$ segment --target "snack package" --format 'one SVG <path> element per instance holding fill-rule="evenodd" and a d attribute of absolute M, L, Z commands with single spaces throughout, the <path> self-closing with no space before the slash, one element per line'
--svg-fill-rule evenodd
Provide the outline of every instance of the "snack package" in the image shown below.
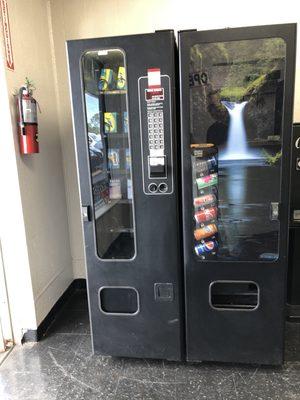
<path fill-rule="evenodd" d="M 124 133 L 128 133 L 128 114 L 129 113 L 125 112 L 123 114 L 123 129 Z"/>
<path fill-rule="evenodd" d="M 111 169 L 115 169 L 120 168 L 120 160 L 119 149 L 109 149 L 108 154 L 108 160 L 109 168 Z"/>
<path fill-rule="evenodd" d="M 131 166 L 131 155 L 130 150 L 128 147 L 126 150 L 126 169 L 129 170 Z"/>
<path fill-rule="evenodd" d="M 121 189 L 121 184 L 120 179 L 111 179 L 109 185 L 109 195 L 110 199 L 120 199 L 122 198 Z"/>
<path fill-rule="evenodd" d="M 116 133 L 117 131 L 117 113 L 115 112 L 105 112 L 104 115 L 104 132 L 107 133 Z"/>
<path fill-rule="evenodd" d="M 131 179 L 127 179 L 127 197 L 128 199 L 132 199 L 132 181 Z"/>
<path fill-rule="evenodd" d="M 108 68 L 104 68 L 102 69 L 101 69 L 98 87 L 100 91 L 104 91 L 110 89 L 113 83 L 113 70 Z"/>
<path fill-rule="evenodd" d="M 120 66 L 118 70 L 117 81 L 117 89 L 122 90 L 128 89 L 127 88 L 126 74 L 125 67 Z"/>

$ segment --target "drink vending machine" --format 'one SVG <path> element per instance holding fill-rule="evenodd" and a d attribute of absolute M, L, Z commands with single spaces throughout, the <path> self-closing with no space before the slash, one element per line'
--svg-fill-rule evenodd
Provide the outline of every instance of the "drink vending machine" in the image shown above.
<path fill-rule="evenodd" d="M 105 355 L 156 358 L 178 360 L 182 358 L 183 345 L 182 338 L 183 325 L 181 275 L 180 219 L 178 197 L 178 182 L 175 81 L 175 43 L 173 31 L 168 30 L 150 34 L 96 39 L 68 41 L 67 45 L 68 51 L 74 124 L 86 255 L 88 293 L 93 347 L 94 351 Z"/>
<path fill-rule="evenodd" d="M 298 244 L 300 241 L 300 123 L 293 124 L 291 160 L 291 176 L 290 199 L 290 214 L 289 237 L 289 255 L 288 262 L 289 266 L 288 271 L 288 291 L 287 295 L 288 313 L 289 320 L 294 321 L 299 321 L 300 317 L 300 289 L 299 291 L 300 283 L 300 248 Z"/>
<path fill-rule="evenodd" d="M 268 364 L 279 364 L 283 362 L 288 240 L 290 163 L 290 150 L 293 102 L 296 24 L 290 24 L 209 31 L 184 31 L 179 33 L 179 62 L 180 66 L 182 191 L 186 328 L 186 358 L 190 361 L 221 361 Z"/>
<path fill-rule="evenodd" d="M 151 34 L 69 41 L 67 45 L 68 51 L 74 125 L 86 256 L 88 292 L 93 346 L 94 351 L 105 355 L 195 361 L 219 361 L 270 364 L 281 364 L 283 360 L 288 237 L 290 150 L 294 81 L 296 24 L 287 24 L 208 31 L 179 31 L 179 60 L 177 54 L 173 31 L 160 31 Z M 177 139 L 177 112 L 180 104 L 181 140 Z M 180 83 L 180 98 L 175 87 L 178 76 Z"/>

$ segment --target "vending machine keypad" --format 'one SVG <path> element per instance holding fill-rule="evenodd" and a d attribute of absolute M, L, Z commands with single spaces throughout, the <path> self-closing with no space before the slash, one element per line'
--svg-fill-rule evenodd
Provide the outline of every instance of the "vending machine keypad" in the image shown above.
<path fill-rule="evenodd" d="M 173 192 L 173 164 L 171 126 L 171 110 L 170 87 L 170 78 L 166 75 L 161 75 L 159 87 L 152 88 L 148 86 L 148 76 L 140 77 L 138 82 L 139 92 L 139 106 L 140 116 L 141 138 L 143 178 L 143 189 L 145 194 L 150 195 L 158 195 L 169 194 Z"/>
<path fill-rule="evenodd" d="M 164 122 L 163 113 L 162 111 L 152 112 L 154 111 L 149 111 L 147 112 L 148 120 L 148 126 L 149 144 L 150 154 L 152 150 L 164 149 Z"/>

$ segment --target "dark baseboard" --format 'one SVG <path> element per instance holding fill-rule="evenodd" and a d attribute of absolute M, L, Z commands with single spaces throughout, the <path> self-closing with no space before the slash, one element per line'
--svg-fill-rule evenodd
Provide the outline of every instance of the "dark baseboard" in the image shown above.
<path fill-rule="evenodd" d="M 82 278 L 78 279 L 75 279 L 72 283 L 71 285 L 75 286 L 74 287 L 74 289 L 82 289 L 86 290 L 87 288 L 87 286 L 86 279 Z"/>
<path fill-rule="evenodd" d="M 44 319 L 40 324 L 36 330 L 29 330 L 24 333 L 21 343 L 23 344 L 27 342 L 38 342 L 45 334 L 47 330 L 63 306 L 69 299 L 73 295 L 76 290 L 86 290 L 86 279 L 75 279 L 65 291 L 62 295 L 57 301 Z"/>
<path fill-rule="evenodd" d="M 27 330 L 24 334 L 22 338 L 21 343 L 23 344 L 27 342 L 37 342 L 38 340 L 38 331 L 36 330 Z"/>

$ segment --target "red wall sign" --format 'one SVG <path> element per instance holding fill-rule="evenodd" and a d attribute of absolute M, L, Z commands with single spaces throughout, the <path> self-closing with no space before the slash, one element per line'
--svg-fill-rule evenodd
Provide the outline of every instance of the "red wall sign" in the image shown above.
<path fill-rule="evenodd" d="M 14 63 L 13 56 L 11 39 L 10 30 L 8 11 L 8 9 L 7 0 L 0 0 L 1 13 L 3 30 L 4 43 L 6 58 L 6 62 L 7 68 L 11 69 L 9 70 L 14 70 Z"/>

